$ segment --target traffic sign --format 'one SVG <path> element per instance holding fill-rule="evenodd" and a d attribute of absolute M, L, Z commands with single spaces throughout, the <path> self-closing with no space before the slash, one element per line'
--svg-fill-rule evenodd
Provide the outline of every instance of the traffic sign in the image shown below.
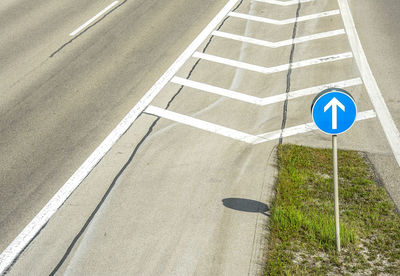
<path fill-rule="evenodd" d="M 327 134 L 335 135 L 343 133 L 352 127 L 355 121 L 357 112 L 357 108 L 353 98 L 347 91 L 337 88 L 331 88 L 323 91 L 315 97 L 311 107 L 312 111 L 312 117 L 314 122 L 320 130 Z"/>
<path fill-rule="evenodd" d="M 340 134 L 348 130 L 355 122 L 357 112 L 357 108 L 353 98 L 347 91 L 337 88 L 331 88 L 323 91 L 314 98 L 311 108 L 312 116 L 314 122 L 319 129 L 325 133 L 332 135 L 333 171 L 334 197 L 335 221 L 335 227 L 336 247 L 339 254 L 341 250 L 340 239 L 339 206 L 338 170 L 337 153 L 337 134 Z"/>

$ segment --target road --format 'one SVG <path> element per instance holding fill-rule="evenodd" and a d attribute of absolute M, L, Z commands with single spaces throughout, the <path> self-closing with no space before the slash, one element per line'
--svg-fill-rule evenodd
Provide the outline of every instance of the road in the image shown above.
<path fill-rule="evenodd" d="M 303 125 L 312 121 L 309 110 L 313 96 L 325 86 L 341 86 L 351 91 L 358 105 L 360 119 L 351 131 L 339 137 L 339 147 L 364 151 L 373 164 L 377 174 L 396 203 L 400 204 L 398 182 L 400 171 L 393 153 L 397 150 L 389 143 L 382 108 L 372 99 L 365 71 L 358 65 L 359 53 L 352 48 L 350 35 L 336 0 L 286 1 L 286 6 L 270 0 L 252 1 L 234 1 L 228 18 L 214 28 L 213 37 L 207 36 L 150 103 L 127 131 L 57 212 L 10 269 L 9 275 L 54 273 L 72 275 L 90 274 L 167 275 L 256 275 L 262 268 L 268 210 L 272 199 L 275 176 L 274 154 L 279 142 L 325 147 L 330 147 L 330 137 Z M 64 1 L 60 3 L 5 0 L 0 3 L 0 47 L 2 97 L 0 102 L 1 170 L 0 251 L 4 250 L 144 95 L 213 18 L 217 15 L 228 1 L 163 1 L 121 1 L 74 37 L 69 34 L 110 4 L 110 1 Z M 396 91 L 399 55 L 396 47 L 399 37 L 395 20 L 400 12 L 400 5 L 393 1 L 389 4 L 370 0 L 361 2 L 352 0 L 350 6 L 363 47 L 395 126 L 400 127 L 399 95 Z M 295 19 L 287 22 L 260 22 L 260 18 Z"/>
<path fill-rule="evenodd" d="M 223 1 L 210 1 L 201 4 L 182 1 L 161 4 L 156 1 L 131 1 L 123 2 L 100 22 L 80 35 L 73 37 L 74 41 L 59 49 L 73 38 L 68 35 L 110 3 L 106 1 L 65 1 L 61 4 L 44 1 L 3 1 L 0 5 L 1 17 L 0 52 L 1 58 L 0 80 L 2 93 L 0 102 L 1 156 L 1 190 L 0 231 L 2 235 L 0 250 L 4 249 L 57 191 L 148 89 L 186 47 L 182 41 L 190 41 L 223 5 Z"/>

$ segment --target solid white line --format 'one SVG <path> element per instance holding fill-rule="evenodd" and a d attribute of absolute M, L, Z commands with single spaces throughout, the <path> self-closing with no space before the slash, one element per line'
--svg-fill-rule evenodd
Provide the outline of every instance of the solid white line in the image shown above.
<path fill-rule="evenodd" d="M 372 72 L 361 44 L 347 0 L 338 0 L 339 5 L 342 15 L 346 31 L 347 32 L 351 48 L 355 55 L 355 59 L 368 94 L 374 107 L 388 141 L 390 145 L 395 158 L 400 166 L 400 134 L 392 117 Z"/>
<path fill-rule="evenodd" d="M 261 2 L 271 4 L 283 6 L 286 6 L 298 4 L 299 2 L 304 3 L 314 1 L 312 0 L 295 0 L 287 1 L 269 0 L 256 0 L 254 1 Z"/>
<path fill-rule="evenodd" d="M 298 37 L 294 39 L 289 39 L 277 42 L 272 42 L 248 37 L 219 31 L 213 31 L 212 35 L 225 38 L 243 42 L 271 48 L 276 48 L 310 41 L 315 40 L 332 37 L 340 35 L 345 34 L 344 28 L 339 30 L 329 31 L 301 37 Z"/>
<path fill-rule="evenodd" d="M 167 119 L 200 129 L 204 130 L 237 140 L 248 143 L 254 143 L 255 141 L 264 140 L 262 138 L 229 128 L 218 125 L 201 120 L 188 116 L 177 113 L 157 107 L 151 105 L 146 108 L 145 113 L 151 114 Z"/>
<path fill-rule="evenodd" d="M 119 1 L 115 1 L 112 3 L 97 14 L 92 18 L 90 19 L 82 25 L 76 29 L 76 30 L 69 34 L 70 36 L 74 36 L 75 35 L 84 29 L 101 16 L 117 4 L 118 4 Z"/>
<path fill-rule="evenodd" d="M 234 60 L 220 57 L 213 55 L 203 53 L 199 52 L 194 52 L 193 57 L 202 59 L 226 65 L 257 72 L 265 74 L 268 74 L 280 72 L 288 70 L 291 65 L 292 69 L 298 68 L 330 62 L 351 58 L 353 53 L 349 52 L 339 54 L 322 57 L 301 61 L 290 64 L 286 64 L 273 67 L 264 67 Z"/>
<path fill-rule="evenodd" d="M 292 23 L 299 22 L 311 20 L 340 14 L 340 10 L 333 10 L 331 11 L 330 11 L 314 14 L 303 16 L 301 16 L 297 18 L 293 18 L 282 20 L 278 20 L 262 17 L 246 14 L 235 12 L 231 12 L 227 15 L 234 17 L 243 19 L 248 20 L 264 23 L 278 25 L 294 24 Z"/>
<path fill-rule="evenodd" d="M 279 139 L 282 132 L 282 137 L 287 137 L 312 131 L 318 129 L 314 123 L 309 123 L 288 128 L 282 130 L 278 130 L 258 135 L 253 135 L 236 130 L 211 123 L 191 117 L 150 105 L 144 112 L 150 114 L 158 116 L 163 118 L 190 126 L 227 137 L 240 141 L 252 144 L 257 144 L 278 139 Z M 374 118 L 377 114 L 372 110 L 357 113 L 356 120 L 357 121 Z"/>
<path fill-rule="evenodd" d="M 0 275 L 5 272 L 15 259 L 24 249 L 35 236 L 45 225 L 58 209 L 79 185 L 117 141 L 128 129 L 140 114 L 144 110 L 187 60 L 191 57 L 192 53 L 196 50 L 218 25 L 239 0 L 230 0 L 224 7 L 202 31 L 160 78 L 130 111 L 117 126 L 79 168 L 52 198 L 23 230 L 0 255 Z"/>
<path fill-rule="evenodd" d="M 173 83 L 179 84 L 206 92 L 226 97 L 245 102 L 258 105 L 263 106 L 280 102 L 285 101 L 287 96 L 289 100 L 290 99 L 316 94 L 325 89 L 334 87 L 339 88 L 343 88 L 350 87 L 363 84 L 361 78 L 356 78 L 343 81 L 335 82 L 317 86 L 299 90 L 280 94 L 268 97 L 261 98 L 230 90 L 199 82 L 198 82 L 175 76 L 171 81 Z"/>

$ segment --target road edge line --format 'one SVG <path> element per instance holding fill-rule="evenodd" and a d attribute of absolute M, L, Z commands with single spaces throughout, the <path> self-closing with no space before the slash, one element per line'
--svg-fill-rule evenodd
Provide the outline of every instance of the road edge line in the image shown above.
<path fill-rule="evenodd" d="M 196 50 L 212 32 L 231 10 L 239 0 L 230 0 L 218 13 L 177 59 L 129 112 L 115 128 L 67 181 L 32 220 L 8 246 L 0 255 L 0 275 L 3 275 L 12 265 L 17 258 L 29 244 L 74 191 L 89 174 L 105 155 L 119 139 L 129 128 L 137 118 L 158 94 L 161 90 L 192 55 Z"/>
<path fill-rule="evenodd" d="M 387 139 L 390 145 L 395 158 L 400 167 L 400 133 L 396 126 L 388 108 L 383 97 L 380 89 L 374 77 L 368 62 L 360 40 L 354 22 L 349 5 L 347 0 L 338 0 L 339 7 L 341 12 L 346 32 L 348 36 L 351 48 L 365 86 L 368 94 L 376 112 L 378 118 L 381 124 Z"/>

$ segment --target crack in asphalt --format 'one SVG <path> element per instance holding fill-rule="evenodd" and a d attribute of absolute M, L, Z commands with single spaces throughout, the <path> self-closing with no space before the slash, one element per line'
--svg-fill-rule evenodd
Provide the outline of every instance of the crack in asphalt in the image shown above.
<path fill-rule="evenodd" d="M 281 145 L 283 141 L 283 130 L 285 129 L 287 120 L 288 103 L 289 99 L 289 93 L 291 89 L 291 82 L 292 68 L 293 58 L 294 60 L 295 43 L 292 43 L 292 44 L 289 61 L 289 67 L 287 75 L 286 86 L 286 98 L 284 104 L 283 111 L 283 115 L 281 127 L 281 131 L 279 141 L 279 145 Z M 301 2 L 302 1 L 298 0 L 298 5 L 296 13 L 296 18 L 293 29 L 292 37 L 292 41 L 296 38 L 297 30 L 298 19 L 299 17 L 301 6 Z"/>

